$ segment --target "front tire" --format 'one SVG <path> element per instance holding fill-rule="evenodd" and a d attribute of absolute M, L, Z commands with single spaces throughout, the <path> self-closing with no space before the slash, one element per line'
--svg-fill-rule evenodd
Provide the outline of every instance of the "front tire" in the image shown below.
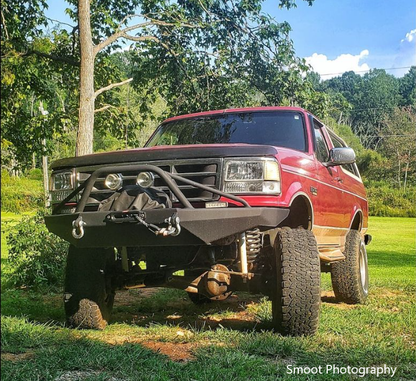
<path fill-rule="evenodd" d="M 355 230 L 351 230 L 346 237 L 346 242 L 344 254 L 346 258 L 342 261 L 331 264 L 331 277 L 334 293 L 337 300 L 350 304 L 364 304 L 368 296 L 368 290 L 369 282 L 367 256 L 365 244 L 362 240 L 359 232 Z"/>
<path fill-rule="evenodd" d="M 297 336 L 314 334 L 318 328 L 321 297 L 320 292 L 320 263 L 316 240 L 312 232 L 304 229 L 296 229 L 284 228 L 278 230 L 274 246 L 276 283 L 274 293 L 272 297 L 272 312 L 274 329 L 283 334 Z"/>
<path fill-rule="evenodd" d="M 112 271 L 114 268 L 114 249 L 79 249 L 71 245 L 68 253 L 64 292 L 64 304 L 67 322 L 69 326 L 74 328 L 97 329 L 101 330 L 105 328 L 110 318 L 114 301 L 115 291 L 111 283 Z"/>

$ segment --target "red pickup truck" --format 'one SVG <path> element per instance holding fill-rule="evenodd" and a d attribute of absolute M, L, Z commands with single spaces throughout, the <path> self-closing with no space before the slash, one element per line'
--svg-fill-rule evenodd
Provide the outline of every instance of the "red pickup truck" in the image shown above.
<path fill-rule="evenodd" d="M 194 304 L 226 299 L 234 290 L 265 294 L 271 299 L 273 328 L 279 333 L 293 335 L 309 335 L 316 331 L 319 319 L 321 271 L 331 273 L 333 287 L 337 300 L 349 303 L 364 303 L 368 294 L 368 278 L 366 246 L 372 238 L 367 233 L 368 209 L 365 190 L 356 165 L 354 151 L 340 138 L 306 110 L 292 107 L 262 107 L 203 112 L 170 118 L 160 125 L 143 148 L 63 159 L 52 163 L 51 191 L 52 215 L 45 217 L 48 229 L 70 243 L 67 262 L 64 300 L 67 319 L 71 326 L 103 329 L 109 320 L 116 289 L 132 287 L 173 287 L 186 290 Z"/>

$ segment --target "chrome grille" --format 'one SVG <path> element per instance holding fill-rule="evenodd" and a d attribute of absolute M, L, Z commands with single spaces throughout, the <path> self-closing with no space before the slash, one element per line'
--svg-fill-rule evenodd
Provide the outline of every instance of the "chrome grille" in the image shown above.
<path fill-rule="evenodd" d="M 216 189 L 220 188 L 222 168 L 222 159 L 191 159 L 186 161 L 180 160 L 165 162 L 166 161 L 156 162 L 146 162 L 142 164 L 154 165 L 167 172 L 175 174 L 212 188 Z M 191 202 L 205 202 L 217 200 L 219 196 L 202 189 L 189 185 L 178 182 L 178 186 L 185 196 Z M 86 210 L 94 210 L 101 201 L 111 196 L 113 192 L 104 186 L 105 177 L 104 175 L 96 180 L 87 204 Z M 93 171 L 99 168 L 98 165 L 93 167 L 85 167 L 77 169 L 77 187 L 87 180 Z M 155 182 L 154 187 L 163 191 L 168 194 L 172 202 L 178 202 L 176 198 L 158 175 L 155 174 Z M 134 185 L 136 184 L 137 171 L 125 171 L 121 173 L 123 180 L 123 186 Z"/>

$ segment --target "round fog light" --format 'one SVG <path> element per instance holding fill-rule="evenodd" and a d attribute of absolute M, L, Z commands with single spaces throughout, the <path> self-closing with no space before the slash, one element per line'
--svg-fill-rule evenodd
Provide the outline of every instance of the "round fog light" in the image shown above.
<path fill-rule="evenodd" d="M 148 188 L 154 185 L 154 176 L 152 172 L 142 172 L 140 173 L 139 173 L 136 180 L 136 184 L 144 188 Z"/>
<path fill-rule="evenodd" d="M 122 186 L 123 182 L 122 178 L 120 174 L 108 174 L 106 178 L 104 183 L 106 187 L 112 190 L 116 190 L 120 188 Z"/>

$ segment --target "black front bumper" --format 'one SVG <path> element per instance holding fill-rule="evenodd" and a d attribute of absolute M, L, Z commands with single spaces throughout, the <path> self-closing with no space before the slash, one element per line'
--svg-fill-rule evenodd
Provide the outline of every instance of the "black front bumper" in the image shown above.
<path fill-rule="evenodd" d="M 181 233 L 176 236 L 165 237 L 152 233 L 146 226 L 128 217 L 130 212 L 125 212 L 126 219 L 118 218 L 116 223 L 112 217 L 115 212 L 102 211 L 90 212 L 79 212 L 72 214 L 51 215 L 45 217 L 46 225 L 50 231 L 77 247 L 163 246 L 201 245 L 214 243 L 219 240 L 258 227 L 265 230 L 278 226 L 289 214 L 289 209 L 279 208 L 255 207 L 250 208 L 242 207 L 232 208 L 194 209 L 185 208 L 181 209 L 177 208 L 148 210 L 140 213 L 146 223 L 161 226 L 166 225 L 166 220 L 176 214 L 180 219 Z M 72 233 L 73 221 L 81 218 L 85 222 L 83 238 L 75 239 Z M 117 212 L 118 217 L 123 217 L 121 212 Z"/>
<path fill-rule="evenodd" d="M 166 172 L 154 165 L 142 164 L 114 166 L 100 168 L 94 171 L 85 183 L 76 189 L 54 209 L 54 214 L 45 217 L 46 225 L 50 231 L 77 247 L 164 246 L 173 246 L 215 244 L 219 240 L 258 227 L 265 230 L 278 226 L 289 214 L 289 209 L 261 207 L 251 207 L 245 200 L 238 197 L 190 180 L 175 174 Z M 99 175 L 111 173 L 120 173 L 124 171 L 150 171 L 161 178 L 173 193 L 183 208 L 177 208 L 149 209 L 145 211 L 126 210 L 122 212 L 118 211 L 84 211 L 89 196 Z M 210 208 L 194 208 L 178 187 L 177 181 L 230 199 L 240 203 L 242 207 Z M 169 227 L 168 219 L 173 220 L 178 216 L 181 230 L 179 234 L 167 236 L 157 235 L 149 230 L 149 226 L 164 228 Z M 74 214 L 57 214 L 64 205 L 82 190 L 82 195 Z M 82 220 L 82 235 L 80 229 L 75 228 L 80 226 Z"/>

